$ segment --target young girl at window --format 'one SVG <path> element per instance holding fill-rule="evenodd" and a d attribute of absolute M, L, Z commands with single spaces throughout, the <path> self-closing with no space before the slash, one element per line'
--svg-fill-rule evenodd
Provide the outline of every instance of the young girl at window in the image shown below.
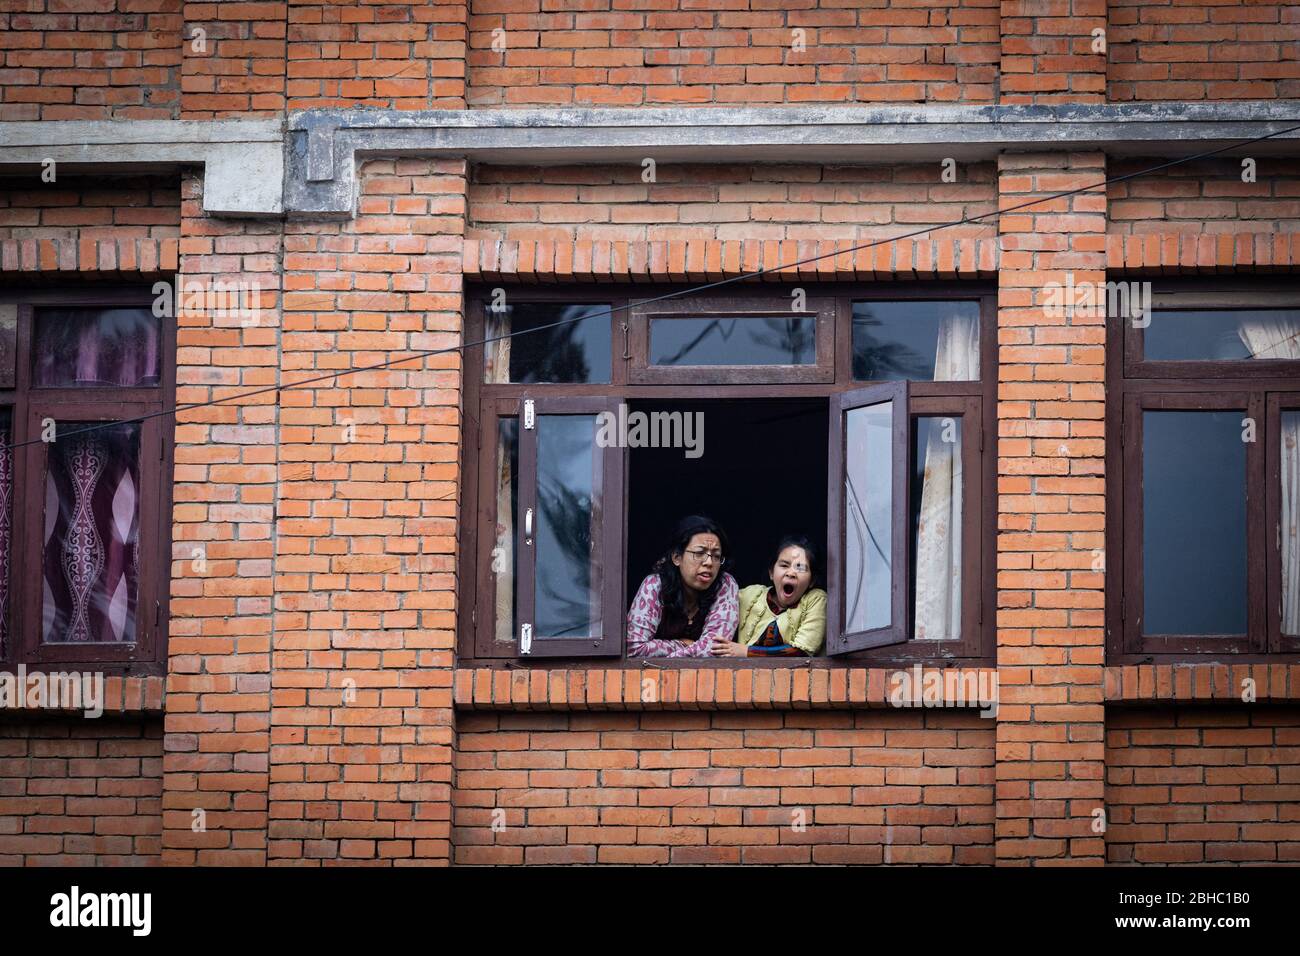
<path fill-rule="evenodd" d="M 806 537 L 791 535 L 783 538 L 778 545 L 769 572 L 771 585 L 760 584 L 747 587 L 739 592 L 740 622 L 736 640 L 715 640 L 710 651 L 713 656 L 748 657 L 800 657 L 817 655 L 825 639 L 827 596 L 825 591 L 813 587 L 816 552 Z"/>
<path fill-rule="evenodd" d="M 669 549 L 656 563 L 637 591 L 627 617 L 628 657 L 708 657 L 711 644 L 717 640 L 730 642 L 738 622 L 737 583 L 728 572 L 727 541 L 723 530 L 708 517 L 690 515 L 679 523 Z"/>

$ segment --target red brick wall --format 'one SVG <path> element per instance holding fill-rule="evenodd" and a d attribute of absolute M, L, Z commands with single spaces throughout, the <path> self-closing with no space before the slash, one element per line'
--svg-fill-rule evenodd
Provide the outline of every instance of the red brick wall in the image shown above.
<path fill-rule="evenodd" d="M 272 570 L 277 408 L 274 392 L 180 413 L 176 418 L 172 573 L 166 725 L 163 860 L 170 864 L 257 864 L 265 861 L 273 574 Z M 184 180 L 180 282 L 241 281 L 260 284 L 261 314 L 256 325 L 242 328 L 239 316 L 196 313 L 177 318 L 177 402 L 200 403 L 275 384 L 278 362 L 281 226 L 277 222 L 206 219 L 201 211 L 201 179 L 194 175 Z M 206 811 L 205 831 L 191 829 L 196 808 Z"/>
<path fill-rule="evenodd" d="M 737 713 L 471 713 L 458 716 L 453 842 L 457 864 L 593 863 L 821 863 L 993 863 L 993 723 L 970 711 L 864 711 Z"/>
<path fill-rule="evenodd" d="M 998 65 L 998 4 L 992 0 L 946 0 L 925 4 L 851 2 L 741 3 L 718 0 L 658 3 L 647 0 L 611 4 L 610 0 L 474 0 L 469 23 L 469 102 L 471 106 L 577 106 L 598 107 L 907 102 L 992 102 Z M 492 50 L 495 30 L 504 30 L 505 51 Z M 795 49 L 795 29 L 803 29 L 804 50 Z"/>
<path fill-rule="evenodd" d="M 44 865 L 107 866 L 155 865 L 160 853 L 162 770 L 162 724 L 160 718 L 61 718 L 52 716 L 30 719 L 7 717 L 0 721 L 0 866 Z"/>
<path fill-rule="evenodd" d="M 1254 232 L 1277 233 L 1300 233 L 1300 175 L 1293 157 L 1256 156 L 1255 182 L 1242 182 L 1242 159 L 1208 159 L 1108 186 L 1108 232 L 1125 234 L 1162 233 L 1194 233 L 1213 234 Z M 1120 176 L 1158 165 L 1160 160 L 1127 158 L 1111 162 L 1112 176 Z"/>
<path fill-rule="evenodd" d="M 995 209 L 995 169 L 992 163 L 958 164 L 956 183 L 941 182 L 941 165 L 853 167 L 743 165 L 656 165 L 654 183 L 643 183 L 641 164 L 547 168 L 476 165 L 469 194 L 470 238 L 660 241 L 683 239 L 820 239 L 895 235 L 930 224 L 987 213 Z M 994 226 L 977 223 L 943 231 L 945 238 L 992 235 Z"/>
<path fill-rule="evenodd" d="M 277 863 L 448 861 L 449 856 L 456 519 L 460 429 L 460 356 L 455 352 L 281 392 L 275 591 L 274 709 L 272 714 L 269 859 Z M 460 254 L 465 212 L 465 168 L 462 160 L 367 161 L 361 169 L 360 216 L 339 226 L 291 223 L 286 231 L 284 323 L 279 372 L 284 383 L 459 344 L 461 329 Z"/>
<path fill-rule="evenodd" d="M 1300 8 L 1293 3 L 1256 0 L 1248 2 L 1209 3 L 1197 0 L 1109 0 L 1107 95 L 1111 101 L 1239 99 L 1258 100 L 1300 97 Z"/>
<path fill-rule="evenodd" d="M 1092 811 L 1102 806 L 1104 576 L 1092 567 L 1104 542 L 1104 318 L 1052 315 L 1045 308 L 1048 282 L 1064 283 L 1068 271 L 1078 283 L 1104 281 L 1106 196 L 1097 188 L 1002 215 L 998 225 L 1004 249 L 999 272 L 998 533 L 997 660 L 1001 687 L 998 725 L 998 861 L 1007 864 L 1060 860 L 1086 864 L 1103 862 L 1103 842 L 1090 828 Z M 1004 208 L 1105 180 L 1106 160 L 1100 154 L 1005 154 L 1000 161 L 1000 191 Z"/>
<path fill-rule="evenodd" d="M 1185 705 L 1157 708 L 1115 708 L 1106 715 L 1107 860 L 1121 864 L 1300 863 L 1300 710 L 1293 706 L 1236 705 L 1229 707 L 1198 707 Z"/>
<path fill-rule="evenodd" d="M 92 179 L 59 174 L 56 166 L 56 182 L 44 184 L 37 174 L 0 191 L 0 239 L 81 238 L 86 239 L 168 238 L 178 236 L 180 231 L 180 200 L 178 180 L 175 176 L 147 177 L 96 177 Z"/>
<path fill-rule="evenodd" d="M 175 119 L 179 104 L 181 0 L 8 0 L 0 5 L 0 120 Z"/>
<path fill-rule="evenodd" d="M 226 0 L 199 2 L 184 2 L 182 118 L 189 119 L 246 116 L 269 116 L 285 110 L 285 90 L 287 13 L 288 3 L 271 0 L 245 2 Z"/>

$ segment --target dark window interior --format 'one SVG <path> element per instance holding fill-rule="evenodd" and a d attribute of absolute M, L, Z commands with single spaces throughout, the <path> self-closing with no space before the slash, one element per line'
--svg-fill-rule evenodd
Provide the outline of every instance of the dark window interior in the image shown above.
<path fill-rule="evenodd" d="M 1245 634 L 1247 627 L 1246 544 L 1246 444 L 1242 439 L 1242 411 L 1145 411 L 1143 419 L 1143 514 L 1144 634 Z"/>
<path fill-rule="evenodd" d="M 682 449 L 635 448 L 628 451 L 628 596 L 632 594 L 669 543 L 670 534 L 680 517 L 695 513 L 707 514 L 719 522 L 730 538 L 731 572 L 741 587 L 767 581 L 766 560 L 779 537 L 786 533 L 804 533 L 819 548 L 824 566 L 826 544 L 828 408 L 826 399 L 753 399 L 722 401 L 628 401 L 629 411 L 704 412 L 704 454 L 697 459 L 687 459 Z"/>

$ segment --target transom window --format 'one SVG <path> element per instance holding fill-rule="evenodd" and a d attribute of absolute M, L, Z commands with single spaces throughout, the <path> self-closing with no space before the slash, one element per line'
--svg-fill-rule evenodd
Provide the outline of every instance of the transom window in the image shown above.
<path fill-rule="evenodd" d="M 464 659 L 622 658 L 628 602 L 684 514 L 708 514 L 721 524 L 730 538 L 729 565 L 740 587 L 766 582 L 770 546 L 783 533 L 805 533 L 820 551 L 829 603 L 825 657 L 905 662 L 991 657 L 994 540 L 985 501 L 993 490 L 992 456 L 984 450 L 993 407 L 994 299 L 986 288 L 965 286 L 763 286 L 665 298 L 671 288 L 480 289 L 469 294 L 467 340 L 488 342 L 467 350 L 467 475 L 463 513 L 476 518 L 464 527 L 460 652 Z"/>
<path fill-rule="evenodd" d="M 1300 648 L 1300 292 L 1294 285 L 1253 283 L 1189 283 L 1155 288 L 1149 314 L 1110 318 L 1111 362 L 1108 404 L 1107 620 L 1110 656 L 1119 661 L 1167 656 L 1292 654 Z"/>

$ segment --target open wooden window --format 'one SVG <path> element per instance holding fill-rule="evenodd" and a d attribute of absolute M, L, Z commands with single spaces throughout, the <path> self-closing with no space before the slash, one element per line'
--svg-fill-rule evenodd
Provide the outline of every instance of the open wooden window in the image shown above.
<path fill-rule="evenodd" d="M 829 484 L 828 597 L 827 650 L 832 655 L 902 643 L 908 639 L 908 483 L 907 479 L 908 439 L 907 382 L 900 382 L 842 392 L 832 399 L 829 459 Z"/>
<path fill-rule="evenodd" d="M 621 578 L 609 556 L 622 554 L 623 449 L 605 439 L 610 432 L 602 413 L 617 415 L 617 401 L 611 398 L 548 397 L 523 398 L 517 418 L 519 471 L 516 540 L 518 559 L 518 651 L 521 657 L 556 657 L 618 654 L 622 644 Z"/>
<path fill-rule="evenodd" d="M 628 599 L 663 552 L 665 533 L 685 514 L 707 514 L 730 535 L 731 572 L 742 587 L 766 580 L 768 551 L 780 533 L 806 533 L 825 560 L 818 585 L 831 593 L 827 640 L 820 658 L 849 655 L 845 663 L 900 663 L 986 659 L 991 655 L 994 550 L 993 461 L 984 436 L 991 433 L 996 381 L 995 295 L 968 286 L 862 286 L 754 287 L 647 302 L 671 290 L 666 287 L 549 287 L 470 290 L 467 337 L 474 344 L 466 351 L 465 454 L 470 480 L 463 486 L 461 652 L 467 659 L 498 662 L 587 657 L 622 658 Z M 700 415 L 699 445 L 636 441 L 630 419 Z M 626 405 L 628 448 L 593 446 L 594 416 Z M 747 663 L 724 658 L 682 658 L 678 662 L 726 666 Z M 547 483 L 559 473 L 566 497 Z M 858 542 L 865 523 L 870 531 L 864 553 Z M 861 494 L 846 499 L 847 476 Z"/>

